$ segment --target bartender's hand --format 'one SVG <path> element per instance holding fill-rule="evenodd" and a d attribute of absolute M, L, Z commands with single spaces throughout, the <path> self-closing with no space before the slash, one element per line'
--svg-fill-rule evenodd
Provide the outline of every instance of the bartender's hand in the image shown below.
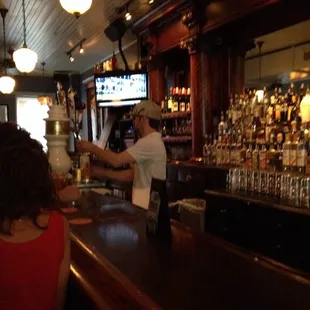
<path fill-rule="evenodd" d="M 80 197 L 80 193 L 79 189 L 75 186 L 74 185 L 70 185 L 66 187 L 63 190 L 59 191 L 58 195 L 61 201 L 64 202 L 68 202 L 78 200 Z"/>
<path fill-rule="evenodd" d="M 78 152 L 92 152 L 95 145 L 91 142 L 84 140 L 77 140 L 77 146 Z"/>

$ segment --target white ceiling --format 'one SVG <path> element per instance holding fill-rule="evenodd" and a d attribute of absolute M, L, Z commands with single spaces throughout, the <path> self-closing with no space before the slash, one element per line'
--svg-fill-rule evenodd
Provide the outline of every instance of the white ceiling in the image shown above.
<path fill-rule="evenodd" d="M 273 51 L 283 47 L 297 45 L 295 44 L 301 43 L 305 41 L 310 40 L 310 20 L 308 20 L 297 24 L 269 34 L 256 38 L 255 41 L 263 41 L 264 43 L 262 47 L 262 53 Z M 258 55 L 258 48 L 255 49 L 247 53 L 246 58 L 253 56 Z"/>
<path fill-rule="evenodd" d="M 26 0 L 27 36 L 27 46 L 38 53 L 39 61 L 37 67 L 39 69 L 42 61 L 46 61 L 46 68 L 50 73 L 54 71 L 73 71 L 82 72 L 88 69 L 98 62 L 108 57 L 113 51 L 113 44 L 104 36 L 104 30 L 112 20 L 125 14 L 118 15 L 117 8 L 123 6 L 126 0 L 93 0 L 92 8 L 78 19 L 63 10 L 58 0 Z M 9 10 L 6 18 L 7 36 L 8 47 L 16 49 L 20 47 L 23 43 L 22 26 L 22 0 L 2 0 L 2 6 Z M 148 4 L 148 0 L 133 0 L 130 10 L 133 16 L 133 20 L 147 13 L 153 7 Z M 85 55 L 76 55 L 74 63 L 69 62 L 66 52 L 85 37 L 86 41 L 84 45 Z M 123 40 L 123 46 L 131 45 L 137 38 L 128 31 Z M 2 42 L 2 29 L 0 37 Z M 4 58 L 0 53 L 0 59 Z M 38 69 L 36 74 L 41 73 Z"/>

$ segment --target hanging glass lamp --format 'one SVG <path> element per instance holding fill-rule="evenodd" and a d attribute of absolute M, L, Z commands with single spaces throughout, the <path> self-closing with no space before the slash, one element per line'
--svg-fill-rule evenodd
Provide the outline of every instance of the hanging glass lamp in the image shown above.
<path fill-rule="evenodd" d="M 33 71 L 35 67 L 38 60 L 38 58 L 37 53 L 28 48 L 26 42 L 26 26 L 25 5 L 25 0 L 22 1 L 23 17 L 23 23 L 24 39 L 24 43 L 23 47 L 17 50 L 13 53 L 13 59 L 18 70 L 23 73 L 29 73 Z"/>
<path fill-rule="evenodd" d="M 64 10 L 65 10 L 69 13 L 75 15 L 76 18 L 78 18 L 87 11 L 89 10 L 92 4 L 92 0 L 60 0 L 60 3 Z"/>

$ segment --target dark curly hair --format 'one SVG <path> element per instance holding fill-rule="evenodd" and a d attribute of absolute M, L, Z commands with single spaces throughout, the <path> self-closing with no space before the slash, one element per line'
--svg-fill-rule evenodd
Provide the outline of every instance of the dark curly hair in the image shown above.
<path fill-rule="evenodd" d="M 43 209 L 58 210 L 58 199 L 51 173 L 51 168 L 47 156 L 44 152 L 42 146 L 38 141 L 31 138 L 29 133 L 15 124 L 11 123 L 0 123 L 0 232 L 9 235 L 12 221 L 24 217 L 31 219 L 34 225 L 42 229 L 45 228 L 38 225 L 37 219 Z"/>

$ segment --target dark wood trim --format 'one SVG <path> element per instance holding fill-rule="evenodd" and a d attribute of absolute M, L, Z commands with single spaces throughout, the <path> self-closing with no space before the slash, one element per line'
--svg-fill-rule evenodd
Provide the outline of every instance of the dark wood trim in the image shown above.
<path fill-rule="evenodd" d="M 308 216 L 310 216 L 310 210 L 283 204 L 281 201 L 263 196 L 255 195 L 256 194 L 237 192 L 217 191 L 209 190 L 205 190 L 205 194 L 208 196 L 212 196 L 231 199 L 244 201 L 246 203 L 251 203 L 259 205 L 265 207 L 272 208 L 283 211 Z"/>

